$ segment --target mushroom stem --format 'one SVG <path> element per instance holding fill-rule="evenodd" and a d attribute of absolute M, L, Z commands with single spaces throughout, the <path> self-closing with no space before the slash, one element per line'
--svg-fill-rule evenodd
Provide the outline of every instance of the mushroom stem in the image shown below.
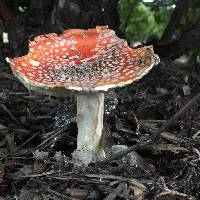
<path fill-rule="evenodd" d="M 97 155 L 98 156 L 105 156 L 102 147 L 100 147 L 100 145 L 102 137 L 103 121 L 104 109 L 104 93 L 91 93 L 93 94 L 88 94 L 78 95 L 77 98 L 77 122 L 78 130 L 77 145 L 77 149 L 79 150 L 83 150 L 90 151 Z"/>

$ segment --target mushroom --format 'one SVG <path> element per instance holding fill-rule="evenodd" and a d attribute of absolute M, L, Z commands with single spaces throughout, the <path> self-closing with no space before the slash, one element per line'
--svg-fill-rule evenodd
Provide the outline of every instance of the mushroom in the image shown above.
<path fill-rule="evenodd" d="M 105 156 L 103 147 L 100 145 L 102 137 L 104 106 L 104 92 L 111 88 L 121 87 L 129 84 L 141 78 L 151 70 L 153 66 L 159 62 L 159 58 L 154 52 L 152 46 L 148 46 L 135 49 L 130 48 L 125 40 L 121 39 L 116 36 L 114 31 L 104 26 L 97 26 L 96 28 L 87 30 L 79 29 L 72 29 L 66 30 L 60 35 L 53 33 L 45 35 L 40 35 L 34 38 L 29 44 L 29 51 L 27 55 L 13 59 L 5 58 L 10 65 L 14 74 L 28 89 L 42 93 L 59 96 L 67 95 L 71 92 L 77 93 L 77 124 L 78 128 L 77 145 L 77 149 L 83 151 L 89 151 L 93 153 L 95 158 Z"/>

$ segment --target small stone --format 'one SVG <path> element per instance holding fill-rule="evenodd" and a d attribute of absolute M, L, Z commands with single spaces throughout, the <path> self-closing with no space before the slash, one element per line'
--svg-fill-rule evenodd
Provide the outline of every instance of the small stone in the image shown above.
<path fill-rule="evenodd" d="M 167 89 L 163 88 L 156 88 L 156 90 L 157 92 L 162 94 L 165 95 L 169 93 L 169 91 Z"/>
<path fill-rule="evenodd" d="M 111 149 L 111 151 L 114 155 L 115 154 L 119 152 L 127 149 L 129 147 L 125 145 L 113 145 Z"/>
<path fill-rule="evenodd" d="M 187 96 L 191 94 L 191 90 L 189 86 L 190 85 L 185 85 L 182 87 L 184 95 Z"/>

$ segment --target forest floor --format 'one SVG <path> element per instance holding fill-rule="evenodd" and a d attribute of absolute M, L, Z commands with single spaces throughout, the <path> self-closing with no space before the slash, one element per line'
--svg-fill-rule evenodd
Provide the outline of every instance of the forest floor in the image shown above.
<path fill-rule="evenodd" d="M 93 163 L 86 167 L 75 167 L 71 159 L 71 154 L 76 148 L 76 139 L 77 131 L 75 119 L 76 105 L 74 97 L 59 98 L 44 96 L 28 91 L 13 75 L 8 65 L 2 64 L 0 68 L 0 193 L 0 199 L 38 200 L 57 199 L 104 199 L 108 200 L 117 199 L 132 199 L 136 200 L 149 199 L 164 200 L 168 199 L 185 200 L 200 199 L 200 102 L 190 105 L 186 112 L 182 113 L 177 120 L 163 130 L 151 144 L 141 145 L 137 150 L 109 162 Z M 149 73 L 138 82 L 126 87 L 109 91 L 106 95 L 105 115 L 104 120 L 105 131 L 108 135 L 109 144 L 106 145 L 108 149 L 117 144 L 122 148 L 130 147 L 142 142 L 156 131 L 174 115 L 200 91 L 200 80 L 195 67 L 177 63 L 169 60 L 164 60 Z"/>

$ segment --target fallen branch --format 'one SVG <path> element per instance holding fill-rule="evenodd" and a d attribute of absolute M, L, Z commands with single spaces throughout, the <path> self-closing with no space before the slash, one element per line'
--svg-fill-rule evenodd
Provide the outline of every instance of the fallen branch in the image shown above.
<path fill-rule="evenodd" d="M 164 124 L 159 128 L 150 136 L 144 141 L 135 145 L 132 146 L 125 150 L 119 152 L 103 160 L 98 161 L 97 160 L 96 165 L 103 165 L 108 163 L 112 161 L 120 158 L 126 155 L 131 152 L 136 150 L 146 145 L 152 144 L 162 132 L 173 124 L 174 124 L 175 121 L 177 121 L 177 119 L 189 109 L 199 100 L 200 100 L 200 93 L 199 93 L 186 104 L 174 115 Z"/>

